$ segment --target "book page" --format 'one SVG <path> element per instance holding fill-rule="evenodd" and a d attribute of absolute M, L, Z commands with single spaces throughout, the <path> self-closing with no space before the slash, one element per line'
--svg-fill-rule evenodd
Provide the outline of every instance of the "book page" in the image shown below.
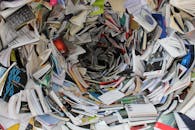
<path fill-rule="evenodd" d="M 15 48 L 25 45 L 32 43 L 34 43 L 38 41 L 39 41 L 39 37 L 40 37 L 36 31 L 37 31 L 35 27 L 34 29 L 36 30 L 34 31 L 29 31 L 29 30 L 28 26 L 26 26 L 24 27 L 18 31 L 17 32 L 18 37 L 7 45 L 11 47 L 11 48 Z"/>

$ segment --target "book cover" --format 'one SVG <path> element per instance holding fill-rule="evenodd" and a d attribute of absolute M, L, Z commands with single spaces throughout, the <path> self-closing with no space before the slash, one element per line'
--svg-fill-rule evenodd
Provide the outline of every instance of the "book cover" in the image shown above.
<path fill-rule="evenodd" d="M 3 100 L 8 102 L 11 96 L 19 92 L 21 91 L 19 90 L 24 90 L 25 86 L 27 82 L 27 76 L 25 71 L 21 69 L 16 66 L 15 66 L 9 71 L 8 76 L 6 80 L 5 85 L 2 92 L 2 96 L 0 96 L 4 99 Z"/>

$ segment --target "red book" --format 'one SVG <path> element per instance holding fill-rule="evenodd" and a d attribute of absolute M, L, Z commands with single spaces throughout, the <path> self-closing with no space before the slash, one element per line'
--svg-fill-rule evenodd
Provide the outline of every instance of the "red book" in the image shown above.
<path fill-rule="evenodd" d="M 168 125 L 164 124 L 160 122 L 156 122 L 156 123 L 154 127 L 160 130 L 179 130 L 176 128 L 174 128 Z"/>

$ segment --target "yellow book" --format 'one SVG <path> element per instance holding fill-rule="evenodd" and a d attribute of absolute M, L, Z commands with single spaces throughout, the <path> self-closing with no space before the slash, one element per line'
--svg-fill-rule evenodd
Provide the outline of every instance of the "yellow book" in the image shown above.
<path fill-rule="evenodd" d="M 8 130 L 19 130 L 20 124 L 16 124 L 7 129 Z"/>

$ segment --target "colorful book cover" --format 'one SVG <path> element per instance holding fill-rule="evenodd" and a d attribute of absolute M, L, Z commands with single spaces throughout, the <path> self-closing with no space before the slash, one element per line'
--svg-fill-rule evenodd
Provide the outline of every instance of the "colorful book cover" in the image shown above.
<path fill-rule="evenodd" d="M 5 85 L 2 92 L 2 96 L 0 96 L 4 99 L 3 100 L 8 102 L 11 96 L 19 92 L 21 91 L 19 90 L 24 90 L 25 86 L 27 82 L 27 76 L 25 71 L 21 69 L 16 66 L 15 66 L 9 71 L 8 76 L 6 80 Z"/>
<path fill-rule="evenodd" d="M 178 130 L 177 127 L 176 121 L 173 113 L 171 113 L 164 115 L 160 115 L 159 119 L 158 120 L 155 124 L 154 128 L 157 130 Z"/>

